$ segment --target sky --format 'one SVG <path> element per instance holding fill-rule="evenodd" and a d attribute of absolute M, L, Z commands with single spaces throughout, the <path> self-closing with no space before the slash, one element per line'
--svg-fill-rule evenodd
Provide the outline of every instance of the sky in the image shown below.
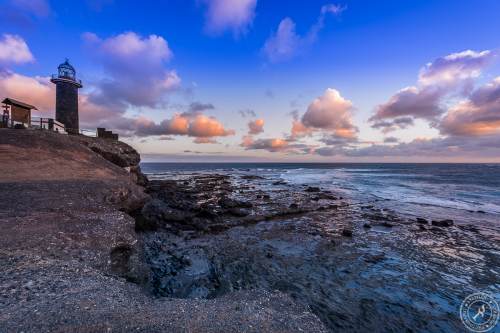
<path fill-rule="evenodd" d="M 156 1 L 94 0 L 78 1 L 32 0 L 0 0 L 0 97 L 10 97 L 35 105 L 40 116 L 55 117 L 55 87 L 48 78 L 67 57 L 84 85 L 79 91 L 80 128 L 90 131 L 102 126 L 120 134 L 120 138 L 138 149 L 145 161 L 230 162 L 500 162 L 500 19 L 500 2 L 495 0 L 413 1 L 369 1 L 187 0 Z"/>

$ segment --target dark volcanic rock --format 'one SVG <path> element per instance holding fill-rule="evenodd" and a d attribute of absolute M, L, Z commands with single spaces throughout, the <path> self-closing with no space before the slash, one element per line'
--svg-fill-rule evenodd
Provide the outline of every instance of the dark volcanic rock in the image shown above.
<path fill-rule="evenodd" d="M 416 220 L 417 223 L 427 224 L 428 222 L 427 220 L 423 218 L 417 217 Z"/>
<path fill-rule="evenodd" d="M 228 198 L 221 198 L 218 203 L 222 208 L 226 208 L 226 209 L 239 207 L 242 208 L 250 208 L 254 205 L 251 202 L 243 201 L 236 200 Z"/>
<path fill-rule="evenodd" d="M 347 237 L 351 237 L 353 236 L 353 232 L 352 229 L 348 228 L 344 228 L 342 231 L 342 235 Z"/>
<path fill-rule="evenodd" d="M 320 192 L 320 188 L 318 187 L 309 186 L 303 191 L 311 193 L 317 192 Z"/>
<path fill-rule="evenodd" d="M 249 215 L 250 213 L 247 209 L 235 207 L 228 210 L 228 213 L 234 216 L 241 217 L 243 217 Z"/>
<path fill-rule="evenodd" d="M 454 224 L 453 220 L 449 219 L 444 219 L 446 220 L 433 220 L 432 223 L 433 226 L 444 227 L 449 227 L 453 225 Z"/>

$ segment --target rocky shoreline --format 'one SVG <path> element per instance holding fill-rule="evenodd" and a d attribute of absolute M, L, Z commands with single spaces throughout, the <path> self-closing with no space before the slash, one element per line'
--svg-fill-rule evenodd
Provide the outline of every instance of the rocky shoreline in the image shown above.
<path fill-rule="evenodd" d="M 65 136 L 40 131 L 0 130 L 1 165 L 10 172 L 0 175 L 0 221 L 4 235 L 0 240 L 0 332 L 327 332 L 407 331 L 444 332 L 464 330 L 457 313 L 462 299 L 478 289 L 497 295 L 500 289 L 497 279 L 500 268 L 497 226 L 465 224 L 445 217 L 431 221 L 420 216 L 405 216 L 389 208 L 382 202 L 357 202 L 332 189 L 291 184 L 281 179 L 246 172 L 212 173 L 177 172 L 148 179 L 141 172 L 139 155 L 133 148 L 121 142 L 78 136 Z"/>
<path fill-rule="evenodd" d="M 381 208 L 380 202 L 354 202 L 338 193 L 318 187 L 293 185 L 275 178 L 268 178 L 247 172 L 209 173 L 172 172 L 152 179 L 145 189 L 152 199 L 139 211 L 133 212 L 143 237 L 148 265 L 151 269 L 150 291 L 160 297 L 196 299 L 216 299 L 236 291 L 261 289 L 281 291 L 317 315 L 330 331 L 366 332 L 379 330 L 383 322 L 384 331 L 446 332 L 464 330 L 457 311 L 462 299 L 473 291 L 482 290 L 494 294 L 500 291 L 496 279 L 500 265 L 498 255 L 497 231 L 478 225 L 463 224 L 445 218 L 433 220 L 412 216 L 403 216 L 388 208 Z"/>
<path fill-rule="evenodd" d="M 215 299 L 187 299 L 159 297 L 151 292 L 151 269 L 148 263 L 146 242 L 149 233 L 136 231 L 136 220 L 130 215 L 141 209 L 150 198 L 144 191 L 145 180 L 139 168 L 140 155 L 132 148 L 121 142 L 78 136 L 67 136 L 41 131 L 0 129 L 0 162 L 5 171 L 0 176 L 0 223 L 2 230 L 0 241 L 0 332 L 283 332 L 326 331 L 320 320 L 305 307 L 296 303 L 283 292 L 261 290 L 240 290 Z"/>

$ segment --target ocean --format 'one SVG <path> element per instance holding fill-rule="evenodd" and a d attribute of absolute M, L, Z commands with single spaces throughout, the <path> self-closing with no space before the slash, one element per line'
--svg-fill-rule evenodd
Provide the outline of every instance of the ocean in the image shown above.
<path fill-rule="evenodd" d="M 270 184 L 278 180 L 284 181 L 291 186 L 305 184 L 319 187 L 337 192 L 354 203 L 370 203 L 382 208 L 388 208 L 407 217 L 421 217 L 431 219 L 451 218 L 458 222 L 475 223 L 491 223 L 500 222 L 500 164 L 436 164 L 372 163 L 141 163 L 142 170 L 152 179 L 160 179 L 195 173 L 213 173 L 237 175 L 258 175 L 268 179 Z"/>

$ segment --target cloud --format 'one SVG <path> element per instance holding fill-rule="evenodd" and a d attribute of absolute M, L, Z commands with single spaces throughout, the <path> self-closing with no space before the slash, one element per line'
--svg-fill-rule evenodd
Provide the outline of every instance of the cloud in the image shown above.
<path fill-rule="evenodd" d="M 271 63 L 274 63 L 288 60 L 297 54 L 300 49 L 301 44 L 305 43 L 306 41 L 296 33 L 296 26 L 293 20 L 287 17 L 282 20 L 279 24 L 276 32 L 271 35 L 266 41 L 263 48 L 263 53 Z"/>
<path fill-rule="evenodd" d="M 430 87 L 422 89 L 415 87 L 408 87 L 401 90 L 391 97 L 388 102 L 382 104 L 377 107 L 375 115 L 370 118 L 370 120 L 375 121 L 383 119 L 392 119 L 406 116 L 410 116 L 414 118 L 433 119 L 443 113 L 444 109 L 440 105 L 440 101 L 444 93 L 443 89 L 436 87 Z M 409 121 L 403 121 L 404 124 L 409 124 Z M 377 123 L 375 123 L 374 127 L 379 127 Z"/>
<path fill-rule="evenodd" d="M 392 120 L 381 120 L 375 122 L 372 126 L 374 128 L 381 129 L 383 133 L 387 133 L 393 131 L 397 129 L 404 129 L 413 125 L 414 121 L 413 117 L 406 117 L 402 116 L 404 117 L 398 117 Z"/>
<path fill-rule="evenodd" d="M 265 130 L 263 128 L 264 124 L 264 120 L 262 119 L 258 119 L 248 122 L 249 132 L 247 133 L 254 135 L 261 133 Z"/>
<path fill-rule="evenodd" d="M 443 104 L 445 98 L 454 94 L 464 95 L 471 91 L 474 79 L 478 77 L 486 66 L 491 63 L 495 54 L 488 50 L 479 52 L 467 50 L 462 52 L 452 54 L 439 58 L 432 62 L 427 64 L 420 70 L 418 78 L 417 85 L 401 89 L 386 102 L 376 107 L 374 115 L 370 119 L 374 128 L 382 128 L 386 132 L 400 128 L 405 128 L 412 124 L 411 120 L 419 118 L 435 123 L 442 114 L 446 112 L 446 108 Z"/>
<path fill-rule="evenodd" d="M 243 141 L 242 146 L 249 150 L 266 150 L 270 152 L 282 152 L 288 149 L 290 144 L 287 140 L 278 138 L 270 138 L 254 140 L 252 137 L 246 136 Z"/>
<path fill-rule="evenodd" d="M 234 130 L 226 129 L 223 124 L 219 122 L 216 118 L 200 114 L 195 114 L 183 113 L 174 115 L 169 119 L 164 120 L 158 123 L 144 117 L 139 117 L 135 119 L 127 119 L 122 123 L 117 123 L 114 128 L 118 130 L 122 130 L 125 135 L 130 136 L 137 136 L 141 137 L 150 136 L 161 136 L 176 135 L 194 137 L 194 143 L 215 143 L 214 138 L 229 136 L 235 134 Z"/>
<path fill-rule="evenodd" d="M 420 70 L 418 83 L 424 86 L 440 84 L 441 85 L 454 85 L 458 84 L 462 81 L 478 77 L 481 73 L 482 69 L 491 63 L 494 53 L 488 50 L 478 52 L 470 50 L 466 50 L 458 53 L 453 53 L 444 57 L 441 57 L 430 63 Z"/>
<path fill-rule="evenodd" d="M 489 135 L 478 137 L 472 140 L 470 138 L 453 136 L 453 137 L 426 139 L 416 139 L 408 143 L 400 143 L 396 145 L 373 145 L 365 148 L 347 149 L 343 149 L 341 153 L 345 156 L 354 157 L 376 157 L 380 158 L 387 157 L 407 157 L 412 156 L 424 158 L 434 157 L 438 158 L 449 157 L 498 157 L 498 150 L 500 147 L 500 136 L 496 135 Z"/>
<path fill-rule="evenodd" d="M 194 139 L 193 142 L 197 144 L 214 144 L 219 143 L 214 139 L 206 137 L 198 137 Z"/>
<path fill-rule="evenodd" d="M 295 139 L 308 135 L 312 134 L 314 130 L 304 125 L 302 121 L 298 119 L 294 119 L 292 122 L 291 136 L 294 140 Z"/>
<path fill-rule="evenodd" d="M 13 72 L 5 71 L 0 73 L 0 96 L 10 97 L 33 105 L 37 107 L 38 111 L 44 113 L 46 117 L 55 118 L 55 97 L 56 93 L 55 85 L 51 83 L 49 77 L 41 77 L 37 76 L 33 77 L 26 76 Z M 122 127 L 131 121 L 123 117 L 124 110 L 120 106 L 112 107 L 95 104 L 90 99 L 88 94 L 79 93 L 79 106 L 80 128 L 95 128 L 97 124 L 106 127 L 115 128 L 115 126 Z"/>
<path fill-rule="evenodd" d="M 189 105 L 189 112 L 201 112 L 203 111 L 215 109 L 214 105 L 210 103 L 206 103 L 194 102 Z"/>
<path fill-rule="evenodd" d="M 353 138 L 356 136 L 357 128 L 353 125 L 351 112 L 352 110 L 352 102 L 343 98 L 337 90 L 330 88 L 328 88 L 323 95 L 315 99 L 308 107 L 307 111 L 302 117 L 302 123 L 306 128 L 314 130 L 324 130 L 333 133 L 335 136 L 345 138 Z"/>
<path fill-rule="evenodd" d="M 460 136 L 479 136 L 495 134 L 500 134 L 500 77 L 498 77 L 491 82 L 475 90 L 468 99 L 459 103 L 450 109 L 440 123 L 439 127 L 442 134 Z"/>
<path fill-rule="evenodd" d="M 85 33 L 83 37 L 89 52 L 104 69 L 105 77 L 97 83 L 97 91 L 93 92 L 91 97 L 96 103 L 105 104 L 110 102 L 117 103 L 122 103 L 126 105 L 155 107 L 165 101 L 165 94 L 179 87 L 181 80 L 176 71 L 167 69 L 164 65 L 174 56 L 167 42 L 163 37 L 155 35 L 143 37 L 133 32 L 126 32 L 103 40 L 93 33 Z"/>
<path fill-rule="evenodd" d="M 271 34 L 265 42 L 261 52 L 262 52 L 269 62 L 274 63 L 286 61 L 294 57 L 306 47 L 307 47 L 316 41 L 318 33 L 324 26 L 325 15 L 330 14 L 339 15 L 345 8 L 334 4 L 329 4 L 322 7 L 316 23 L 311 27 L 306 35 L 302 36 L 296 33 L 296 24 L 291 18 L 287 17 L 281 20 L 276 31 Z"/>
<path fill-rule="evenodd" d="M 250 109 L 245 109 L 243 110 L 239 110 L 238 112 L 243 118 L 248 117 L 256 117 L 256 114 L 254 110 Z"/>
<path fill-rule="evenodd" d="M 246 33 L 251 25 L 255 16 L 255 11 L 257 3 L 257 0 L 200 0 L 206 5 L 207 9 L 205 15 L 205 31 L 211 35 L 219 35 L 227 31 L 231 31 L 235 37 L 239 37 L 241 35 Z"/>
<path fill-rule="evenodd" d="M 0 64 L 21 64 L 25 63 L 34 62 L 35 59 L 26 43 L 23 38 L 17 35 L 3 34 L 0 40 Z"/>
<path fill-rule="evenodd" d="M 49 77 L 30 77 L 11 72 L 0 72 L 0 96 L 10 97 L 33 105 L 43 112 L 54 110 L 55 104 L 55 86 L 50 81 Z"/>
<path fill-rule="evenodd" d="M 398 143 L 399 141 L 399 139 L 395 137 L 387 137 L 385 138 L 384 139 L 384 143 Z"/>
<path fill-rule="evenodd" d="M 188 135 L 198 137 L 205 137 L 203 138 L 226 136 L 233 135 L 235 134 L 234 130 L 227 130 L 217 119 L 203 115 L 197 115 L 189 124 Z"/>
<path fill-rule="evenodd" d="M 51 8 L 49 2 L 46 0 L 11 0 L 12 6 L 17 10 L 21 10 L 32 15 L 39 17 L 48 17 L 51 13 Z"/>

